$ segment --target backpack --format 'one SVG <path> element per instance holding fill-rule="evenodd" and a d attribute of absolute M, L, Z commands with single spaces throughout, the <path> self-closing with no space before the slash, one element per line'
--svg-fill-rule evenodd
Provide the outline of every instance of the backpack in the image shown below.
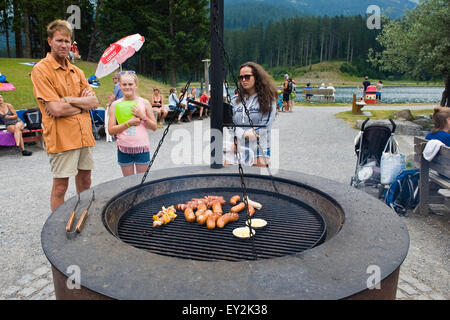
<path fill-rule="evenodd" d="M 290 81 L 289 79 L 288 84 L 287 90 L 289 94 L 293 91 L 293 85 L 291 79 Z"/>
<path fill-rule="evenodd" d="M 420 169 L 411 169 L 409 170 L 405 170 L 400 173 L 392 184 L 386 192 L 384 199 L 385 203 L 389 206 L 396 212 L 400 215 L 407 215 L 407 210 L 415 208 L 419 201 L 419 186 Z"/>
<path fill-rule="evenodd" d="M 42 117 L 40 110 L 37 108 L 31 108 L 24 112 L 23 115 L 26 125 L 26 129 L 30 130 L 34 130 L 41 129 L 41 125 Z"/>

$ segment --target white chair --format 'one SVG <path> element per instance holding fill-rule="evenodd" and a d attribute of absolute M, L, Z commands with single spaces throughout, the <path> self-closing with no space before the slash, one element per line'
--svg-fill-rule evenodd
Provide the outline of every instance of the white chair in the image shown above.
<path fill-rule="evenodd" d="M 105 128 L 106 142 L 113 142 L 112 137 L 108 132 L 108 125 L 109 113 L 109 109 L 107 104 L 105 111 Z"/>

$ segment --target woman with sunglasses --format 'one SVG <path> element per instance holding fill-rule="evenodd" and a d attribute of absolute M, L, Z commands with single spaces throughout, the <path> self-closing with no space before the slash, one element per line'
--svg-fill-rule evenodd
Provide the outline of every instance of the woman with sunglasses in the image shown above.
<path fill-rule="evenodd" d="M 233 97 L 231 103 L 233 110 L 233 122 L 237 125 L 247 125 L 250 123 L 246 111 L 245 113 L 244 105 L 249 112 L 250 118 L 255 126 L 262 125 L 266 127 L 241 128 L 236 128 L 236 135 L 240 144 L 246 144 L 253 153 L 254 157 L 253 166 L 265 167 L 269 165 L 270 153 L 270 138 L 271 128 L 276 114 L 277 90 L 270 75 L 258 64 L 254 62 L 247 62 L 240 66 L 239 74 L 239 91 L 237 96 Z M 230 129 L 229 134 L 234 138 L 234 131 Z M 257 139 L 259 139 L 260 149 L 257 145 Z"/>
<path fill-rule="evenodd" d="M 136 91 L 138 87 L 138 81 L 135 72 L 121 72 L 119 75 L 119 84 L 124 96 L 112 103 L 109 109 L 108 131 L 110 135 L 115 135 L 117 139 L 118 157 L 118 162 L 122 170 L 123 176 L 128 176 L 137 173 L 142 173 L 146 171 L 150 162 L 150 146 L 148 133 L 148 129 L 155 131 L 157 128 L 157 123 L 155 118 L 149 101 L 139 96 Z M 116 115 L 116 106 L 120 103 L 125 101 L 132 101 L 136 103 L 131 107 L 132 116 L 130 119 L 119 124 Z"/>

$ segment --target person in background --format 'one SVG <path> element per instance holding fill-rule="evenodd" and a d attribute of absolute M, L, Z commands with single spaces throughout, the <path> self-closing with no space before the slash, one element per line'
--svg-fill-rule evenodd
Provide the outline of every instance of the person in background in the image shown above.
<path fill-rule="evenodd" d="M 0 124 L 5 124 L 7 131 L 13 133 L 16 145 L 17 151 L 22 153 L 23 156 L 28 156 L 32 155 L 32 152 L 25 149 L 24 147 L 24 143 L 23 139 L 22 132 L 25 126 L 23 122 L 19 119 L 16 112 L 14 108 L 11 104 L 4 102 L 3 95 L 0 94 Z"/>
<path fill-rule="evenodd" d="M 136 91 L 138 87 L 138 80 L 136 74 L 128 71 L 120 72 L 119 80 L 120 86 L 125 96 L 117 100 L 112 103 L 109 109 L 108 131 L 110 135 L 115 135 L 117 139 L 116 143 L 117 147 L 118 163 L 122 169 L 123 177 L 145 172 L 149 166 L 150 160 L 150 145 L 148 133 L 148 129 L 155 131 L 157 128 L 157 122 L 154 117 L 152 108 L 149 101 L 139 96 Z M 132 112 L 133 116 L 128 120 L 120 124 L 118 124 L 115 112 L 116 105 L 123 101 L 135 101 L 136 103 L 132 108 Z"/>
<path fill-rule="evenodd" d="M 239 86 L 240 94 L 233 97 L 231 103 L 233 110 L 233 122 L 238 125 L 247 125 L 250 123 L 247 115 L 244 109 L 244 103 L 250 115 L 253 125 L 265 125 L 265 127 L 241 128 L 243 130 L 236 130 L 236 137 L 240 143 L 248 144 L 254 155 L 255 160 L 253 166 L 265 167 L 269 165 L 270 157 L 270 149 L 271 143 L 270 138 L 272 125 L 276 115 L 276 103 L 278 95 L 277 91 L 269 74 L 258 64 L 254 62 L 248 62 L 240 65 L 239 76 Z M 234 137 L 233 130 L 228 127 L 230 137 Z M 234 147 L 234 138 L 228 143 Z M 259 139 L 260 148 L 257 147 L 257 139 Z M 224 150 L 225 153 L 234 152 L 231 150 Z"/>
<path fill-rule="evenodd" d="M 209 104 L 209 99 L 205 90 L 203 90 L 201 95 L 200 98 L 200 102 L 204 104 Z M 208 113 L 208 108 L 205 108 L 204 113 L 204 117 L 207 117 Z M 200 111 L 200 116 L 201 118 L 201 113 L 203 110 L 203 106 Z"/>
<path fill-rule="evenodd" d="M 114 84 L 113 93 L 113 95 L 109 97 L 109 105 L 114 101 L 119 99 L 123 97 L 123 93 L 121 89 L 120 90 L 119 79 L 119 72 L 115 72 L 112 77 L 112 80 Z"/>
<path fill-rule="evenodd" d="M 329 83 L 328 87 L 326 89 L 334 90 L 331 92 L 333 92 L 331 96 L 328 97 L 327 95 L 327 103 L 329 99 L 330 101 L 331 99 L 334 103 L 335 102 L 335 98 L 336 90 L 333 85 L 332 83 Z"/>
<path fill-rule="evenodd" d="M 442 94 L 440 105 L 442 107 L 450 107 L 450 82 L 448 81 L 446 81 L 444 90 Z"/>
<path fill-rule="evenodd" d="M 168 112 L 164 107 L 163 97 L 160 93 L 159 89 L 158 88 L 154 88 L 151 100 L 152 110 L 158 114 L 157 118 L 158 124 L 159 125 L 161 125 L 166 117 L 168 113 Z"/>
<path fill-rule="evenodd" d="M 196 88 L 192 88 L 191 91 L 191 93 L 187 95 L 183 101 L 186 101 L 186 103 L 188 111 L 187 118 L 188 118 L 188 122 L 191 122 L 192 118 L 192 114 L 194 113 L 197 108 L 195 105 L 187 102 L 187 99 L 190 99 L 196 101 Z"/>
<path fill-rule="evenodd" d="M 438 140 L 444 143 L 448 147 L 450 147 L 450 108 L 444 107 L 438 107 L 434 109 L 433 119 L 434 121 L 434 127 L 431 132 L 427 134 L 425 138 L 428 140 L 434 140 L 432 139 Z"/>
<path fill-rule="evenodd" d="M 175 111 L 179 112 L 176 123 L 179 123 L 181 119 L 185 112 L 185 107 L 183 107 L 180 103 L 180 101 L 177 96 L 177 89 L 175 88 L 171 88 L 169 94 L 169 109 Z"/>
<path fill-rule="evenodd" d="M 35 95 L 42 115 L 43 135 L 53 175 L 53 183 L 50 200 L 51 210 L 55 210 L 63 203 L 68 186 L 70 177 L 75 176 L 76 193 L 80 193 L 90 188 L 91 184 L 91 172 L 94 168 L 93 149 L 95 141 L 92 131 L 92 125 L 89 110 L 97 108 L 99 103 L 82 70 L 71 64 L 67 57 L 71 46 L 72 27 L 66 20 L 55 20 L 47 26 L 48 43 L 51 51 L 47 56 L 34 66 L 31 75 Z"/>
<path fill-rule="evenodd" d="M 305 101 L 306 103 L 311 102 L 311 98 L 313 95 L 309 93 L 306 93 L 305 96 Z M 311 85 L 312 84 L 308 82 L 306 85 L 305 89 L 307 90 L 312 89 Z"/>
<path fill-rule="evenodd" d="M 277 108 L 277 112 L 280 112 L 283 107 L 283 92 L 282 90 L 278 90 L 277 93 L 278 93 Z"/>
<path fill-rule="evenodd" d="M 376 95 L 376 101 L 380 103 L 381 103 L 381 96 L 383 87 L 383 83 L 380 79 L 376 85 L 377 90 Z"/>
<path fill-rule="evenodd" d="M 284 78 L 283 89 L 283 106 L 285 111 L 287 112 L 289 109 L 289 104 L 291 88 L 290 80 L 288 74 L 285 74 Z"/>
<path fill-rule="evenodd" d="M 371 85 L 371 82 L 367 79 L 369 79 L 368 76 L 365 76 L 363 83 L 362 81 L 363 91 L 363 96 L 365 99 L 367 87 Z"/>
<path fill-rule="evenodd" d="M 288 105 L 289 107 L 287 112 L 293 112 L 294 98 L 295 100 L 296 94 L 296 86 L 295 81 L 293 78 L 291 81 L 291 88 L 290 97 Z"/>
<path fill-rule="evenodd" d="M 78 42 L 74 41 L 70 50 L 69 55 L 71 59 L 71 62 L 74 63 L 76 62 L 76 60 L 81 58 L 77 45 L 77 43 Z"/>

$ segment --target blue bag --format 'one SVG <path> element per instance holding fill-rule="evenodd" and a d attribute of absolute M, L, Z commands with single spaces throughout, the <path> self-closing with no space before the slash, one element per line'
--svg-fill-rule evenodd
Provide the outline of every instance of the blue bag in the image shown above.
<path fill-rule="evenodd" d="M 411 169 L 409 170 L 405 170 L 400 173 L 385 194 L 384 200 L 386 204 L 396 211 L 399 215 L 403 215 L 407 216 L 407 210 L 414 209 L 419 201 L 419 185 L 420 169 Z"/>

